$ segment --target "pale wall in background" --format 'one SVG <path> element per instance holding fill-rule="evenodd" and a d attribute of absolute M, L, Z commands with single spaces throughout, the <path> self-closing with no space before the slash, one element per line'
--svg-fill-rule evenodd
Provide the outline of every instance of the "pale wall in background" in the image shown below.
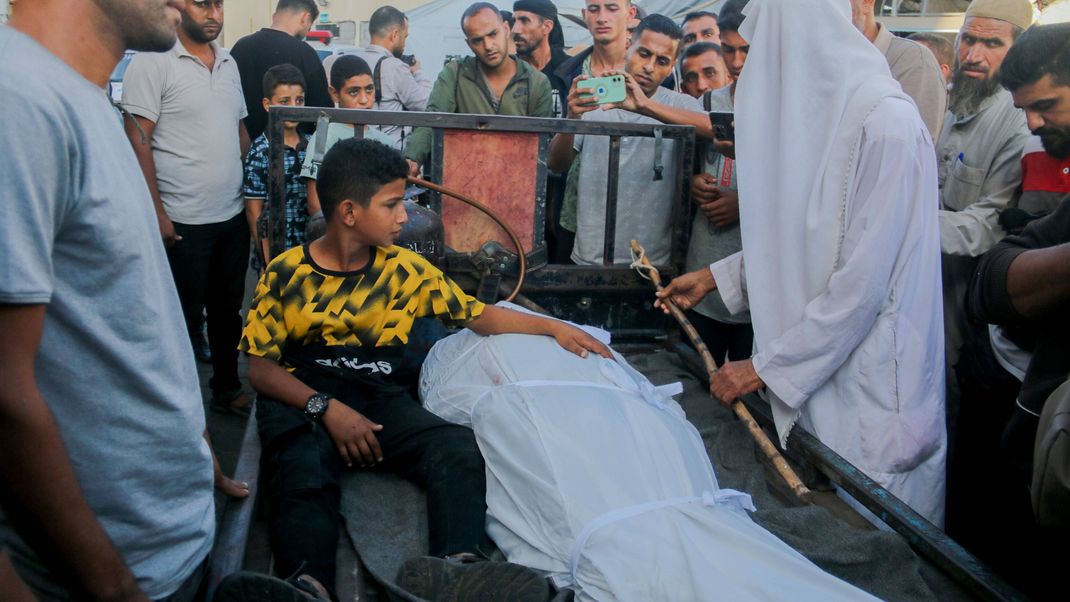
<path fill-rule="evenodd" d="M 230 47 L 240 38 L 262 28 L 270 26 L 272 13 L 278 0 L 232 0 L 225 3 L 224 29 L 220 41 L 223 46 Z M 361 22 L 367 22 L 372 12 L 381 6 L 388 4 L 403 11 L 425 4 L 430 0 L 328 0 L 325 4 L 320 2 L 320 11 L 328 13 L 331 22 L 352 21 L 357 22 L 358 32 Z"/>

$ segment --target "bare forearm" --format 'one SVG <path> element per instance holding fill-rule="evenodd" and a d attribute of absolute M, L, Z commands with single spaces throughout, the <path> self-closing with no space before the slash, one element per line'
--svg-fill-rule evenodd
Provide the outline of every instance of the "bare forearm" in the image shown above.
<path fill-rule="evenodd" d="M 259 236 L 257 224 L 263 209 L 264 199 L 246 198 L 245 207 L 245 213 L 250 232 L 253 236 L 253 240 L 259 240 Z"/>
<path fill-rule="evenodd" d="M 528 334 L 554 336 L 556 329 L 560 327 L 563 323 L 543 317 L 488 305 L 480 316 L 467 324 L 468 328 L 481 335 L 488 335 L 508 333 Z"/>
<path fill-rule="evenodd" d="M 135 117 L 127 117 L 124 121 L 124 127 L 150 192 L 158 216 L 166 216 L 158 188 L 157 175 L 151 147 L 151 139 L 155 124 L 143 118 Z"/>
<path fill-rule="evenodd" d="M 551 142 L 547 166 L 552 171 L 561 173 L 568 170 L 573 160 L 576 153 L 573 147 L 574 141 L 574 134 L 556 134 Z"/>
<path fill-rule="evenodd" d="M 1007 273 L 1007 289 L 1014 307 L 1024 317 L 1034 317 L 1070 300 L 1070 242 L 1053 247 L 1027 251 L 1018 255 L 1011 264 Z"/>
<path fill-rule="evenodd" d="M 309 397 L 317 392 L 302 382 L 296 377 L 274 361 L 256 356 L 249 356 L 249 365 L 248 376 L 251 386 L 259 393 L 287 404 L 299 409 L 304 410 Z"/>
<path fill-rule="evenodd" d="M 315 179 L 306 179 L 307 189 L 307 210 L 309 215 L 312 216 L 321 211 L 321 208 Z"/>
<path fill-rule="evenodd" d="M 239 125 L 239 142 L 241 157 L 243 164 L 251 145 L 251 141 L 243 121 L 239 120 L 238 127 Z"/>
<path fill-rule="evenodd" d="M 639 113 L 658 120 L 663 123 L 677 125 L 690 125 L 695 127 L 697 136 L 713 140 L 712 126 L 708 114 L 672 107 L 649 99 L 647 103 Z"/>
<path fill-rule="evenodd" d="M 32 593 L 16 572 L 7 554 L 0 547 L 0 599 L 7 600 L 11 602 L 34 602 L 37 600 Z"/>

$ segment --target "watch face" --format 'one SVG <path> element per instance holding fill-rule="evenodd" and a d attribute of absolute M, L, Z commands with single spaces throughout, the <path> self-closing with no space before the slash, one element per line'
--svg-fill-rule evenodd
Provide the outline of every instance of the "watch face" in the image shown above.
<path fill-rule="evenodd" d="M 324 413 L 328 405 L 329 398 L 321 395 L 316 395 L 309 399 L 306 405 L 306 413 L 312 416 L 317 417 Z"/>

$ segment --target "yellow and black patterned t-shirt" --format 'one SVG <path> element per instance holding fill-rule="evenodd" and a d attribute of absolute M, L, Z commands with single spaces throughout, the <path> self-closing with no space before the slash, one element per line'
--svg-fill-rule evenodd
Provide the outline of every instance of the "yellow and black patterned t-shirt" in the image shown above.
<path fill-rule="evenodd" d="M 311 373 L 345 381 L 371 383 L 383 380 L 389 381 L 417 318 L 434 317 L 449 325 L 463 325 L 483 313 L 484 305 L 465 293 L 437 268 L 415 252 L 397 246 L 373 248 L 374 258 L 361 270 L 350 272 L 330 271 L 316 265 L 307 252 L 307 246 L 292 248 L 272 261 L 261 278 L 245 326 L 239 350 L 274 361 L 299 375 Z"/>

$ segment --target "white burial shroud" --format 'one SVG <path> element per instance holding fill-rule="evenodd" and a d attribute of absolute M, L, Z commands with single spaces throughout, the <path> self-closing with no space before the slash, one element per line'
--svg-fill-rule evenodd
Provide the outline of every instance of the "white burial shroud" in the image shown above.
<path fill-rule="evenodd" d="M 678 384 L 656 388 L 618 355 L 616 363 L 593 354 L 585 360 L 562 349 L 549 337 L 526 335 L 480 336 L 466 329 L 435 344 L 423 367 L 419 388 L 426 408 L 446 420 L 473 427 L 487 466 L 488 532 L 509 560 L 548 573 L 558 586 L 575 588 L 578 600 L 859 600 L 873 597 L 826 573 L 751 520 L 744 508 L 754 509 L 748 494 L 720 488 L 700 436 L 671 396 L 681 391 Z"/>

